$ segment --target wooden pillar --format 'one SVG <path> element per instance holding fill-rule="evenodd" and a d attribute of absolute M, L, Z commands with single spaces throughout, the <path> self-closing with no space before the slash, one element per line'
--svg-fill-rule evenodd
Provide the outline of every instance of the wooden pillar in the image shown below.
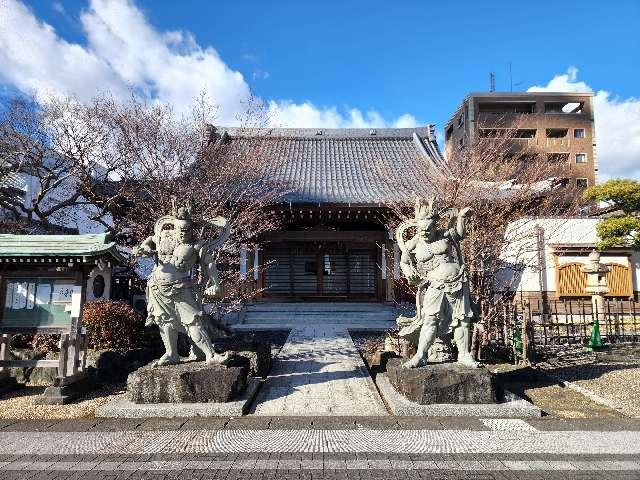
<path fill-rule="evenodd" d="M 78 373 L 78 369 L 80 361 L 81 350 L 83 342 L 81 336 L 81 320 L 83 307 L 86 297 L 86 283 L 85 278 L 89 276 L 85 274 L 84 267 L 79 267 L 76 276 L 74 284 L 74 291 L 72 295 L 72 309 L 71 313 L 72 321 L 71 329 L 67 337 L 67 368 L 64 376 L 68 375 L 72 376 Z"/>
<path fill-rule="evenodd" d="M 385 297 L 385 293 L 383 290 L 384 283 L 382 278 L 383 270 L 382 266 L 383 264 L 383 251 L 384 243 L 380 245 L 376 242 L 376 264 L 380 266 L 380 268 L 375 270 L 377 271 L 376 278 L 376 296 L 379 301 L 383 301 Z"/>
<path fill-rule="evenodd" d="M 316 255 L 316 259 L 317 285 L 316 292 L 319 296 L 323 294 L 324 280 L 324 248 L 318 248 Z"/>
<path fill-rule="evenodd" d="M 264 271 L 265 253 L 264 248 L 260 248 L 256 243 L 254 250 L 255 251 L 254 258 L 254 271 L 253 275 L 255 288 L 260 292 L 257 296 L 260 298 L 264 295 L 262 292 L 264 288 Z"/>
<path fill-rule="evenodd" d="M 0 335 L 0 361 L 8 361 L 10 354 L 10 345 L 11 335 L 7 334 Z M 0 373 L 7 371 L 9 370 L 5 367 L 0 365 Z"/>
<path fill-rule="evenodd" d="M 240 294 L 243 295 L 249 293 L 249 284 L 247 280 L 247 244 L 242 244 L 240 248 L 239 263 L 240 287 Z"/>
<path fill-rule="evenodd" d="M 386 273 L 387 271 L 386 280 L 386 296 L 385 300 L 388 302 L 393 302 L 395 299 L 395 285 L 394 262 L 394 246 L 393 242 L 389 241 L 386 244 Z"/>
<path fill-rule="evenodd" d="M 255 249 L 247 250 L 246 257 L 247 255 L 247 274 L 244 282 L 245 288 L 245 292 L 249 294 L 254 291 L 255 287 L 253 276 L 253 270 L 252 272 L 254 262 L 255 250 Z"/>

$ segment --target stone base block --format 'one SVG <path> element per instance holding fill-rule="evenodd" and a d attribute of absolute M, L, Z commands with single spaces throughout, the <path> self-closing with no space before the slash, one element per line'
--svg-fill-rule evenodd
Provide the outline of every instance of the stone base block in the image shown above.
<path fill-rule="evenodd" d="M 125 398 L 118 399 L 97 408 L 95 413 L 96 417 L 123 418 L 151 418 L 198 417 L 239 417 L 247 412 L 262 383 L 260 379 L 249 378 L 246 390 L 234 401 L 222 403 L 169 403 L 147 404 L 136 404 Z"/>
<path fill-rule="evenodd" d="M 462 416 L 492 418 L 542 417 L 542 410 L 524 399 L 506 390 L 500 403 L 477 404 L 438 404 L 422 405 L 411 401 L 397 391 L 392 385 L 386 373 L 379 373 L 376 378 L 376 383 L 382 397 L 393 415 L 402 416 L 432 416 L 436 417 L 455 416 Z"/>
<path fill-rule="evenodd" d="M 10 375 L 8 371 L 2 371 L 0 374 L 0 396 L 15 390 L 21 387 L 22 385 L 18 383 L 16 379 Z"/>
<path fill-rule="evenodd" d="M 494 376 L 485 368 L 473 368 L 462 366 L 456 363 L 448 363 L 430 364 L 424 367 L 409 369 L 402 366 L 404 359 L 390 359 L 387 364 L 387 371 L 388 379 L 395 389 L 409 400 L 421 405 L 434 404 L 484 404 L 496 402 L 496 388 Z"/>
<path fill-rule="evenodd" d="M 130 401 L 139 404 L 185 403 L 229 402 L 239 396 L 245 389 L 247 385 L 247 368 L 243 366 L 227 365 L 210 365 L 203 362 L 189 362 L 172 365 L 155 367 L 150 364 L 137 370 L 129 375 L 127 382 L 127 396 Z"/>
<path fill-rule="evenodd" d="M 247 367 L 249 375 L 253 377 L 266 377 L 270 370 L 272 365 L 271 346 L 269 343 L 265 343 L 253 341 L 247 341 L 240 337 L 218 338 L 215 343 L 217 348 L 220 348 L 222 352 L 233 351 L 237 361 L 241 362 L 245 358 L 244 363 Z"/>
<path fill-rule="evenodd" d="M 80 373 L 72 377 L 58 378 L 54 379 L 54 385 L 46 387 L 43 393 L 34 399 L 34 404 L 45 405 L 62 405 L 74 401 L 94 389 L 95 386 L 93 380 L 85 374 Z"/>

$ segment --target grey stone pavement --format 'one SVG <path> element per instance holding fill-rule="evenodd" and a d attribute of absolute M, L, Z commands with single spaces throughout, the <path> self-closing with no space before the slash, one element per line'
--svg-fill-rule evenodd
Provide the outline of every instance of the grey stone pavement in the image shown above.
<path fill-rule="evenodd" d="M 254 479 L 262 478 L 285 479 L 407 479 L 428 478 L 451 479 L 640 479 L 640 419 L 563 420 L 547 418 L 522 420 L 512 419 L 381 417 L 254 417 L 233 418 L 149 419 L 92 419 L 53 421 L 22 421 L 0 420 L 0 479 Z"/>
<path fill-rule="evenodd" d="M 270 374 L 258 395 L 253 413 L 257 415 L 299 416 L 340 415 L 344 416 L 371 415 L 387 415 L 387 411 L 373 382 L 345 326 L 338 324 L 300 326 L 293 329 L 275 360 Z"/>

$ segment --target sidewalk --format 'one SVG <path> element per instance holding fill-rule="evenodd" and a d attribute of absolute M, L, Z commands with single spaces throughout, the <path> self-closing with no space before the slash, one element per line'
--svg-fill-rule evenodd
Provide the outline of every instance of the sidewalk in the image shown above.
<path fill-rule="evenodd" d="M 388 415 L 375 386 L 346 328 L 336 324 L 325 325 L 307 326 L 293 329 L 282 349 L 274 361 L 272 369 L 256 400 L 254 414 L 259 415 L 311 415 Z"/>
<path fill-rule="evenodd" d="M 138 420 L 92 419 L 68 421 L 0 421 L 0 479 L 45 478 L 49 479 L 92 478 L 108 479 L 141 478 L 167 479 L 186 478 L 334 478 L 418 478 L 547 479 L 597 478 L 601 479 L 640 478 L 640 419 L 575 420 L 537 419 L 528 420 L 452 418 L 330 417 L 245 417 L 221 419 L 160 419 Z"/>

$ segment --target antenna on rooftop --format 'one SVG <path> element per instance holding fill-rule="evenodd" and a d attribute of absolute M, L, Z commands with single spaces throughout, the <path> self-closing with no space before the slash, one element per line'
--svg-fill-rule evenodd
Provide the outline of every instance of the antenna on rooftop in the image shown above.
<path fill-rule="evenodd" d="M 490 77 L 489 75 L 490 82 L 490 86 L 489 91 L 491 92 L 495 92 L 495 74 L 494 72 L 490 72 Z"/>

